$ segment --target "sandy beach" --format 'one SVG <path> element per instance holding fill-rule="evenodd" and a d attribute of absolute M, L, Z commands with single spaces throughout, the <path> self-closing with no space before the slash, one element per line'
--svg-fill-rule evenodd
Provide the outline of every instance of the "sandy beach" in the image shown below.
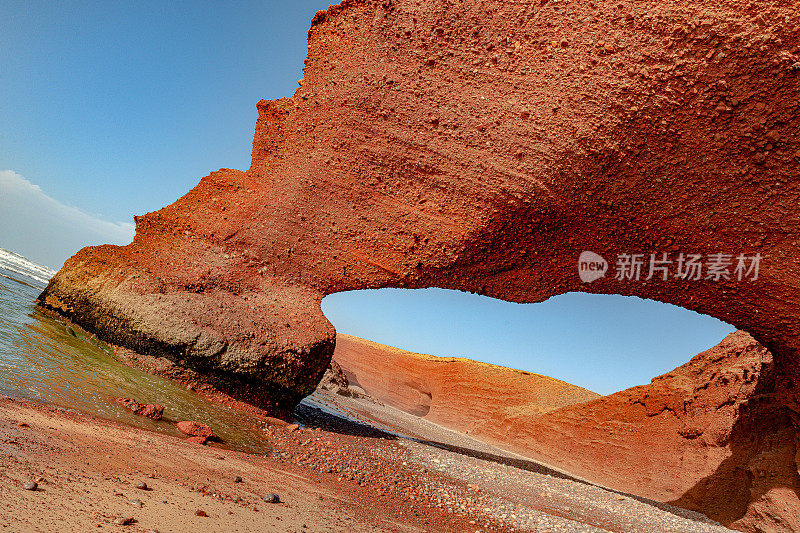
<path fill-rule="evenodd" d="M 104 528 L 164 532 L 195 531 L 410 531 L 475 531 L 464 518 L 381 495 L 374 488 L 338 479 L 334 476 L 261 457 L 209 446 L 201 446 L 175 438 L 117 424 L 46 405 L 3 399 L 0 403 L 0 524 L 6 531 L 90 531 Z M 36 491 L 23 490 L 23 483 L 33 480 L 39 485 Z M 266 503 L 263 498 L 278 493 L 281 503 Z M 135 488 L 141 482 L 147 483 L 147 491 Z"/>
<path fill-rule="evenodd" d="M 383 426 L 417 434 L 418 440 L 409 440 L 306 406 L 298 409 L 299 425 L 264 424 L 264 436 L 272 445 L 272 451 L 264 456 L 235 452 L 216 445 L 202 446 L 178 438 L 111 422 L 48 405 L 9 399 L 0 400 L 0 526 L 9 531 L 82 531 L 101 529 L 140 531 L 389 531 L 394 532 L 433 531 L 727 531 L 698 514 L 606 490 L 517 456 L 366 399 L 342 398 L 320 391 L 319 402 L 360 413 L 364 419 L 381 416 Z M 30 481 L 38 482 L 36 491 L 24 490 L 23 485 Z M 273 492 L 281 498 L 279 504 L 265 501 Z M 146 482 L 147 490 L 136 488 Z"/>

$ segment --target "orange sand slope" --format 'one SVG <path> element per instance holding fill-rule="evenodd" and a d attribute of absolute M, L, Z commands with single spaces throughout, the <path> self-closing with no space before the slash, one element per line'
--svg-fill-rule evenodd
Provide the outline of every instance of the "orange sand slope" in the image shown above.
<path fill-rule="evenodd" d="M 508 426 L 519 416 L 534 416 L 570 405 L 598 398 L 598 394 L 560 380 L 537 374 L 474 361 L 469 359 L 418 354 L 365 340 L 351 335 L 338 334 L 334 358 L 342 367 L 352 385 L 359 386 L 372 396 L 392 406 L 449 428 L 494 440 L 503 440 Z"/>

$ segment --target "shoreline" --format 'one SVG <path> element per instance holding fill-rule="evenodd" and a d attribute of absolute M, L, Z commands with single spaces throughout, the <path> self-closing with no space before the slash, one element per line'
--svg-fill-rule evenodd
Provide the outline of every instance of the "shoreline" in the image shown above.
<path fill-rule="evenodd" d="M 12 526 L 14 531 L 119 529 L 118 521 L 133 518 L 129 531 L 308 531 L 467 532 L 556 531 L 593 532 L 612 531 L 729 532 L 701 515 L 580 481 L 537 471 L 535 462 L 514 465 L 467 449 L 453 450 L 404 439 L 304 406 L 300 414 L 307 427 L 264 425 L 264 435 L 272 445 L 270 453 L 259 455 L 188 442 L 183 439 L 102 419 L 48 404 L 0 397 L 0 526 Z M 23 491 L 22 484 L 33 479 L 40 484 L 37 491 Z M 265 503 L 262 497 L 278 493 L 281 504 Z M 150 491 L 136 489 L 138 482 L 146 482 Z M 129 503 L 139 499 L 141 507 Z"/>
<path fill-rule="evenodd" d="M 94 333 L 87 330 L 70 319 L 49 308 L 43 306 L 37 302 L 34 307 L 36 311 L 51 319 L 62 323 L 94 341 L 102 343 L 111 349 L 111 354 L 115 360 L 124 365 L 150 374 L 168 379 L 198 394 L 209 401 L 255 415 L 277 425 L 284 425 L 290 423 L 292 419 L 292 413 L 277 413 L 265 410 L 245 401 L 237 399 L 218 389 L 209 377 L 176 364 L 164 356 L 154 356 L 139 353 L 124 347 L 113 344 L 101 339 Z"/>
<path fill-rule="evenodd" d="M 316 483 L 332 483 L 327 492 L 351 494 L 355 506 L 369 515 L 362 525 L 370 531 L 645 531 L 729 531 L 702 515 L 596 485 L 509 449 L 386 406 L 378 409 L 367 401 L 329 395 L 338 405 L 337 413 L 358 413 L 354 419 L 338 418 L 303 403 L 288 420 L 298 420 L 304 427 L 271 416 L 265 411 L 221 393 L 199 375 L 162 357 L 145 356 L 104 342 L 112 349 L 114 358 L 124 365 L 186 385 L 209 401 L 252 414 L 262 422 L 265 440 L 273 447 L 264 457 L 212 446 L 199 446 L 177 438 L 79 413 L 70 414 L 84 425 L 97 425 L 100 420 L 115 433 L 148 432 L 145 440 L 163 448 L 188 445 L 190 453 L 242 454 L 266 463 L 260 464 L 270 476 L 288 467 Z M 82 332 L 91 339 L 100 339 L 60 315 L 44 310 L 45 314 Z M 375 516 L 388 516 L 404 528 L 372 521 Z M 63 414 L 68 410 L 43 403 L 38 410 Z M 418 441 L 406 440 L 380 430 L 381 426 Z M 521 483 L 533 484 L 541 489 L 533 496 Z M 217 483 L 216 473 L 206 471 L 207 483 Z M 146 448 L 133 451 L 130 457 L 138 461 Z M 81 466 L 80 456 L 61 459 Z M 105 437 L 100 430 L 93 436 L 103 446 Z M 0 399 L 0 417 L 10 401 Z M 173 489 L 188 505 L 195 502 Z M 312 490 L 301 497 L 307 499 L 315 494 Z M 88 471 L 89 479 L 99 474 Z"/>
<path fill-rule="evenodd" d="M 131 531 L 341 531 L 476 531 L 465 516 L 447 514 L 418 502 L 408 505 L 368 486 L 257 455 L 209 446 L 202 446 L 177 438 L 95 417 L 48 404 L 1 397 L 0 406 L 0 525 L 12 527 L 14 531 L 61 530 L 79 531 L 119 526 L 116 521 L 132 517 Z M 283 503 L 265 503 L 262 498 L 276 492 Z M 23 482 L 38 481 L 37 491 L 23 490 Z M 135 488 L 138 482 L 148 483 L 148 491 Z M 134 499 L 142 502 L 141 508 L 128 503 Z M 195 511 L 201 511 L 208 516 L 197 516 Z M 235 483 L 237 474 L 244 482 Z"/>

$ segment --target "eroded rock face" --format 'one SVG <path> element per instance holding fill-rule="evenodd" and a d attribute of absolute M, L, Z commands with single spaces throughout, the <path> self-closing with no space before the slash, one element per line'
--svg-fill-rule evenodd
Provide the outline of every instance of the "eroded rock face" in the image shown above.
<path fill-rule="evenodd" d="M 504 421 L 504 440 L 516 448 L 577 475 L 613 488 L 700 511 L 723 524 L 747 531 L 800 531 L 800 478 L 797 467 L 797 432 L 790 413 L 776 396 L 776 373 L 772 354 L 747 334 L 739 331 L 729 335 L 716 346 L 697 355 L 684 365 L 643 385 L 585 403 L 535 416 L 525 415 Z M 500 420 L 489 420 L 485 429 L 496 428 Z"/>
<path fill-rule="evenodd" d="M 488 425 L 494 417 L 501 418 L 532 417 L 573 404 L 585 402 L 600 397 L 596 393 L 551 377 L 457 357 L 444 357 L 414 353 L 348 335 L 338 334 L 334 357 L 353 384 L 363 388 L 370 396 L 405 412 L 452 429 L 501 442 L 507 431 L 506 421 L 499 421 L 495 428 Z"/>
<path fill-rule="evenodd" d="M 162 355 L 204 373 L 224 392 L 284 412 L 317 385 L 333 352 L 336 332 L 320 311 L 320 298 L 337 291 L 383 287 L 439 287 L 473 291 L 510 301 L 535 302 L 569 290 L 634 295 L 675 304 L 717 317 L 749 332 L 775 355 L 776 404 L 795 414 L 800 408 L 800 347 L 797 280 L 800 94 L 796 3 L 750 4 L 734 1 L 645 1 L 535 4 L 492 1 L 346 1 L 314 16 L 304 79 L 292 98 L 259 102 L 251 165 L 247 172 L 225 169 L 211 174 L 174 204 L 136 219 L 137 233 L 131 246 L 86 248 L 67 261 L 40 298 L 40 303 L 113 343 L 141 352 Z M 578 277 L 576 260 L 587 249 L 605 258 L 613 269 L 617 254 L 734 254 L 763 254 L 760 275 L 756 281 L 679 279 L 617 280 L 610 274 L 587 284 Z"/>
<path fill-rule="evenodd" d="M 338 335 L 335 357 L 355 382 L 381 401 L 449 428 L 459 430 L 605 486 L 706 513 L 711 518 L 746 531 L 800 531 L 800 480 L 795 459 L 797 452 L 796 432 L 788 411 L 776 401 L 773 355 L 745 332 L 732 333 L 714 347 L 693 357 L 688 363 L 653 379 L 651 383 L 602 397 L 566 382 L 526 372 L 463 359 L 416 354 L 347 335 Z"/>
<path fill-rule="evenodd" d="M 798 98 L 796 5 L 752 10 L 738 2 L 718 2 L 710 12 L 705 4 L 665 1 L 532 6 L 502 2 L 458 3 L 349 1 L 317 14 L 311 26 L 304 81 L 292 98 L 259 102 L 251 168 L 246 172 L 224 169 L 205 177 L 191 192 L 162 210 L 136 218 L 137 234 L 131 246 L 86 248 L 67 262 L 41 297 L 41 302 L 111 341 L 143 352 L 159 352 L 209 372 L 274 387 L 274 397 L 293 401 L 314 388 L 334 347 L 334 331 L 319 309 L 320 298 L 336 291 L 377 287 L 444 287 L 478 292 L 507 300 L 531 302 L 569 291 L 631 294 L 672 303 L 715 316 L 746 330 L 774 351 L 779 365 L 794 376 L 800 339 L 794 312 L 798 299 L 795 258 L 798 242 Z M 692 281 L 656 276 L 648 282 L 616 281 L 610 275 L 586 285 L 576 276 L 577 257 L 589 249 L 612 261 L 620 253 L 731 253 L 763 254 L 758 281 Z"/>

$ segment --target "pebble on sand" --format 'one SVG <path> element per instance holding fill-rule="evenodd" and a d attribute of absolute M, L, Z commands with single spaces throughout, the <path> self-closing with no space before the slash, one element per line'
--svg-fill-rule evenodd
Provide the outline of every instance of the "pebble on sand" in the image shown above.
<path fill-rule="evenodd" d="M 144 482 L 139 482 L 138 484 L 137 482 L 136 488 L 142 490 L 148 490 L 148 485 Z"/>
<path fill-rule="evenodd" d="M 238 476 L 235 476 L 233 481 L 235 482 L 233 483 L 241 483 L 243 481 L 242 477 Z"/>
<path fill-rule="evenodd" d="M 206 517 L 208 516 L 206 512 L 202 510 L 197 510 L 196 512 L 195 510 L 195 515 L 201 517 Z"/>
<path fill-rule="evenodd" d="M 128 503 L 138 508 L 140 508 L 144 506 L 144 504 L 141 500 L 137 499 L 131 499 Z"/>
<path fill-rule="evenodd" d="M 23 485 L 23 489 L 26 490 L 32 491 L 36 491 L 38 487 L 38 484 L 34 481 L 28 481 Z"/>
<path fill-rule="evenodd" d="M 135 523 L 135 519 L 132 517 L 120 517 L 115 520 L 115 524 L 118 525 L 130 525 L 134 523 Z"/>
<path fill-rule="evenodd" d="M 280 499 L 278 495 L 279 494 L 273 493 L 269 495 L 264 497 L 263 500 L 268 503 L 280 503 Z"/>
<path fill-rule="evenodd" d="M 196 422 L 197 421 L 180 421 L 176 423 L 178 430 L 187 435 L 204 437 L 208 439 L 214 439 L 216 436 L 208 425 Z"/>

